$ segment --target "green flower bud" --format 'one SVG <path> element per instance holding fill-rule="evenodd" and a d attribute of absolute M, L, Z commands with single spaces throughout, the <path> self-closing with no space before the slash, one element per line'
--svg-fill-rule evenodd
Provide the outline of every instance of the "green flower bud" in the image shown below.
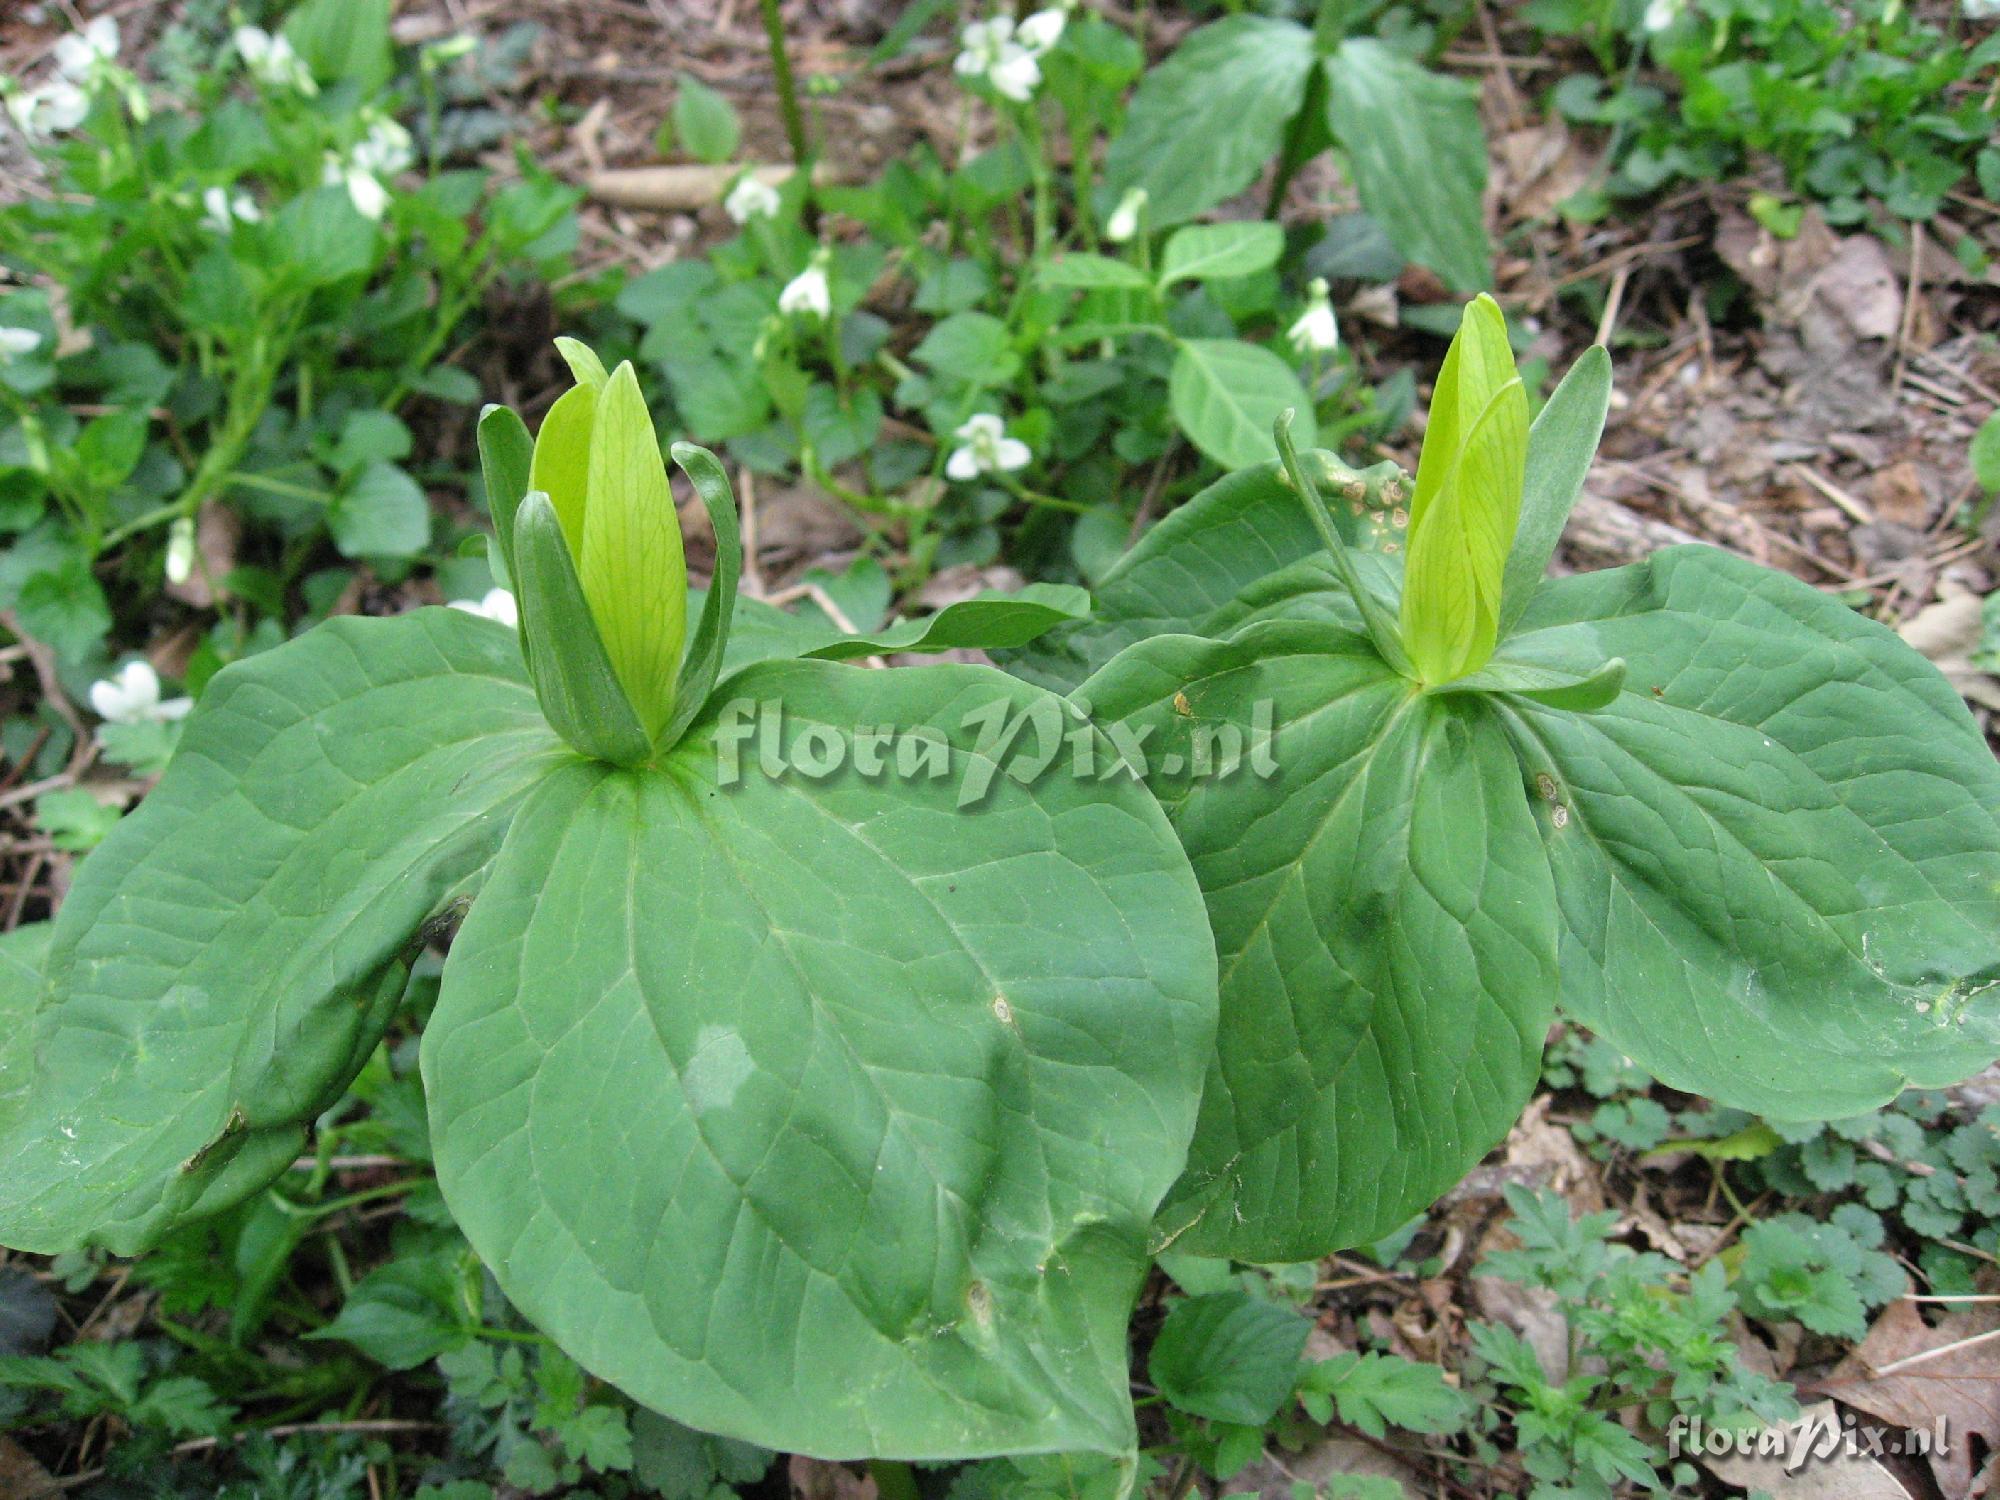
<path fill-rule="evenodd" d="M 657 749 L 675 708 L 675 689 L 685 642 L 687 584 L 682 542 L 661 447 L 631 364 L 607 374 L 594 352 L 570 339 L 557 341 L 579 382 L 552 406 L 534 443 L 527 481 L 528 501 L 502 520 L 504 542 L 520 573 L 524 632 L 542 700 L 558 730 L 587 753 L 625 762 L 635 759 L 629 725 L 609 707 L 621 695 L 647 744 Z M 587 613 L 591 642 L 575 634 L 584 620 L 537 618 L 578 613 Z M 527 531 L 536 532 L 537 554 L 528 557 Z M 559 533 L 566 557 L 548 550 Z"/>
<path fill-rule="evenodd" d="M 1484 666 L 1496 648 L 1504 569 L 1521 513 L 1529 422 L 1526 396 L 1509 347 L 1504 315 L 1491 297 L 1483 294 L 1468 305 L 1437 382 L 1411 504 L 1400 634 L 1418 678 L 1430 687 L 1453 681 Z"/>

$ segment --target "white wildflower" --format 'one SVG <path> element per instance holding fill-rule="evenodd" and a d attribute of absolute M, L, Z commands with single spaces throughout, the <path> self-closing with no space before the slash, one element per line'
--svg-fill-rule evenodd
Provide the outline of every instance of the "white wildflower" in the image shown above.
<path fill-rule="evenodd" d="M 1140 215 L 1148 200 L 1148 191 L 1142 187 L 1134 187 L 1127 190 L 1119 201 L 1106 224 L 1105 238 L 1113 243 L 1125 243 L 1132 239 L 1139 230 Z"/>
<path fill-rule="evenodd" d="M 0 326 L 0 367 L 8 364 L 19 357 L 30 354 L 41 347 L 44 341 L 43 335 L 36 330 L 14 326 Z"/>
<path fill-rule="evenodd" d="M 64 36 L 56 42 L 53 54 L 57 70 L 65 78 L 79 83 L 94 78 L 116 63 L 120 44 L 118 25 L 112 17 L 104 16 L 92 20 L 79 31 Z"/>
<path fill-rule="evenodd" d="M 218 235 L 228 235 L 238 223 L 254 223 L 262 219 L 261 210 L 247 193 L 238 192 L 233 194 L 224 187 L 214 186 L 205 190 L 202 196 L 204 211 L 201 222 L 203 227 Z"/>
<path fill-rule="evenodd" d="M 1059 41 L 1067 21 L 1066 11 L 1060 7 L 1051 7 L 1031 14 L 1019 23 L 1015 33 L 1015 40 L 1025 49 L 1038 56 L 1052 49 Z"/>
<path fill-rule="evenodd" d="M 515 595 L 506 588 L 497 587 L 490 589 L 481 599 L 452 601 L 448 607 L 497 622 L 510 628 L 518 627 L 518 605 Z"/>
<path fill-rule="evenodd" d="M 1290 328 L 1287 336 L 1298 353 L 1326 354 L 1338 349 L 1339 342 L 1338 324 L 1328 294 L 1328 285 L 1324 278 L 1316 278 L 1310 283 L 1307 307 Z"/>
<path fill-rule="evenodd" d="M 256 26 L 240 26 L 233 33 L 234 46 L 252 77 L 267 87 L 289 89 L 308 96 L 317 94 L 318 88 L 309 68 L 284 36 L 272 34 Z"/>
<path fill-rule="evenodd" d="M 5 99 L 8 113 L 22 134 L 33 140 L 74 130 L 88 115 L 90 100 L 84 90 L 70 81 L 59 79 L 40 88 L 10 92 Z"/>
<path fill-rule="evenodd" d="M 175 585 L 185 584 L 192 574 L 197 542 L 194 518 L 187 516 L 175 518 L 170 528 L 164 564 L 164 570 L 167 581 Z"/>
<path fill-rule="evenodd" d="M 1982 21 L 2000 19 L 2000 0 L 1961 0 L 1961 10 L 1967 19 Z"/>
<path fill-rule="evenodd" d="M 961 50 L 954 62 L 954 71 L 966 78 L 982 77 L 1002 96 L 1020 103 L 1029 100 L 1042 80 L 1038 58 L 1058 41 L 1066 20 L 1064 10 L 1053 8 L 1033 14 L 1017 28 L 1011 18 L 1003 15 L 970 23 L 961 30 Z"/>
<path fill-rule="evenodd" d="M 781 198 L 777 189 L 753 174 L 745 174 L 737 182 L 724 200 L 725 213 L 738 225 L 747 225 L 751 220 L 776 218 L 781 209 Z"/>
<path fill-rule="evenodd" d="M 828 253 L 823 247 L 814 256 L 808 267 L 785 286 L 780 293 L 778 303 L 779 312 L 789 316 L 804 315 L 819 319 L 828 318 L 831 312 L 831 295 L 826 269 Z"/>
<path fill-rule="evenodd" d="M 1006 436 L 1003 419 L 997 415 L 983 413 L 972 416 L 953 434 L 962 444 L 948 456 L 945 472 L 949 479 L 962 482 L 974 479 L 983 473 L 1008 473 L 1024 468 L 1032 461 L 1032 452 L 1025 442 Z"/>
<path fill-rule="evenodd" d="M 1686 0 L 1649 0 L 1643 15 L 1642 24 L 1647 33 L 1656 34 L 1664 31 L 1674 24 L 1686 8 Z"/>
<path fill-rule="evenodd" d="M 143 659 L 135 659 L 119 670 L 112 678 L 95 682 L 89 690 L 89 700 L 94 711 L 107 722 L 126 725 L 169 722 L 183 718 L 192 707 L 192 699 L 185 697 L 162 701 L 160 680 L 154 668 Z"/>

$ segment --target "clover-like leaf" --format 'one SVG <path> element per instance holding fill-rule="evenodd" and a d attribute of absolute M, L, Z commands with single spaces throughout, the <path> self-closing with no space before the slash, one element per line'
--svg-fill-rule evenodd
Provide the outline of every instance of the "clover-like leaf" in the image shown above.
<path fill-rule="evenodd" d="M 1220 959 L 1222 1024 L 1187 1171 L 1159 1215 L 1161 1238 L 1181 1251 L 1258 1261 L 1303 1259 L 1387 1234 L 1454 1182 L 1509 1128 L 1533 1087 L 1557 985 L 1555 894 L 1509 742 L 1490 707 L 1474 695 L 1423 695 L 1376 656 L 1364 636 L 1321 622 L 1255 624 L 1224 643 L 1169 635 L 1130 648 L 1077 690 L 1099 719 L 1133 736 L 1203 889 Z"/>
<path fill-rule="evenodd" d="M 0 1144 L 0 1244 L 51 1253 L 90 1243 L 133 1254 L 185 1219 L 223 1207 L 277 1175 L 297 1152 L 307 1123 L 331 1102 L 365 1060 L 401 991 L 401 957 L 425 923 L 475 888 L 522 795 L 563 751 L 535 708 L 511 631 L 456 611 L 427 610 L 394 620 L 342 618 L 218 674 L 188 722 L 180 748 L 159 786 L 82 865 L 55 925 L 47 962 L 48 998 L 35 1015 L 33 1086 Z"/>
<path fill-rule="evenodd" d="M 1627 663 L 1624 691 L 1611 705 L 1581 716 L 1511 699 L 1502 709 L 1529 779 L 1541 789 L 1539 819 L 1563 912 L 1562 1005 L 1666 1083 L 1778 1119 L 1835 1118 L 1878 1107 L 1907 1085 L 1942 1086 L 1980 1069 L 2000 1051 L 2000 770 L 1960 699 L 1935 669 L 1888 630 L 1801 582 L 1709 548 L 1670 548 L 1644 564 L 1547 583 L 1522 618 L 1518 647 L 1565 641 Z"/>
<path fill-rule="evenodd" d="M 1214 1031 L 1213 957 L 1192 875 L 1157 805 L 1130 779 L 1000 778 L 976 810 L 959 808 L 959 780 L 982 761 L 972 724 L 994 706 L 1080 724 L 1057 698 L 986 668 L 947 667 L 882 672 L 797 660 L 748 667 L 720 695 L 782 706 L 791 747 L 835 737 L 857 753 L 838 775 L 773 779 L 728 770 L 727 703 L 712 706 L 656 768 L 630 772 L 580 763 L 553 776 L 519 817 L 491 878 L 455 941 L 422 1054 L 441 1184 L 454 1214 L 513 1302 L 592 1371 L 679 1421 L 768 1446 L 826 1456 L 959 1457 L 1012 1450 L 1131 1451 L 1125 1321 L 1144 1270 L 1149 1220 L 1182 1160 Z M 864 774 L 854 727 L 888 724 L 946 746 L 947 776 Z"/>

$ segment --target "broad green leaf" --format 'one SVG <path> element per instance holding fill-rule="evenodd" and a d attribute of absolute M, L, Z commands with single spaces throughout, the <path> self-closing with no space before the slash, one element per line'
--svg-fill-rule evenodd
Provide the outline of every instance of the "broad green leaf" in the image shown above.
<path fill-rule="evenodd" d="M 1942 1086 L 1980 1069 L 2000 1050 L 2000 770 L 1958 697 L 1937 671 L 1890 632 L 1799 581 L 1707 548 L 1669 548 L 1645 564 L 1547 583 L 1522 620 L 1521 646 L 1554 637 L 1629 663 L 1625 691 L 1612 706 L 1577 716 L 1510 701 L 1502 710 L 1539 801 L 1537 814 L 1564 916 L 1561 999 L 1566 1010 L 1667 1084 L 1776 1119 L 1834 1118 L 1874 1109 L 1907 1085 Z"/>
<path fill-rule="evenodd" d="M 616 764 L 637 764 L 650 757 L 654 743 L 624 690 L 597 631 L 553 507 L 541 492 L 533 491 L 516 513 L 517 579 L 522 637 L 542 714 L 563 740 L 583 753 Z"/>
<path fill-rule="evenodd" d="M 1516 530 L 1523 487 L 1529 424 L 1525 391 L 1515 371 L 1502 313 L 1490 297 L 1481 296 L 1468 305 L 1439 377 L 1430 426 L 1420 458 L 1410 520 L 1401 621 L 1402 638 L 1423 680 L 1436 686 L 1482 667 L 1496 645 L 1505 566 Z"/>
<path fill-rule="evenodd" d="M 959 808 L 960 782 L 994 768 L 974 729 L 994 709 L 1081 724 L 1060 700 L 986 668 L 946 667 L 879 672 L 819 662 L 772 662 L 739 673 L 728 697 L 782 705 L 790 765 L 808 734 L 847 746 L 857 726 L 929 726 L 949 743 L 950 774 L 883 781 L 857 772 L 765 779 L 748 745 L 733 777 L 718 704 L 649 772 L 580 764 L 551 778 L 517 820 L 493 875 L 454 943 L 422 1054 L 440 1181 L 454 1214 L 512 1302 L 591 1371 L 680 1422 L 775 1448 L 830 1457 L 948 1458 L 1026 1448 L 1131 1452 L 1125 1320 L 1143 1276 L 1149 1217 L 1180 1164 L 1214 1031 L 1213 959 L 1192 877 L 1157 805 L 1130 780 L 1000 776 L 976 809 Z M 615 1161 L 615 1180 L 576 1167 Z"/>
<path fill-rule="evenodd" d="M 0 1143 L 0 1243 L 50 1254 L 93 1243 L 131 1255 L 190 1217 L 226 1206 L 276 1176 L 296 1154 L 310 1121 L 338 1096 L 372 1048 L 401 990 L 399 961 L 425 924 L 475 888 L 518 801 L 563 751 L 535 708 L 512 632 L 461 612 L 433 608 L 395 619 L 339 618 L 218 674 L 187 722 L 181 746 L 159 786 L 82 864 L 56 924 L 48 960 L 48 1000 L 35 1016 L 35 1082 L 20 1118 Z"/>
<path fill-rule="evenodd" d="M 408 473 L 391 463 L 377 463 L 366 466 L 328 508 L 328 526 L 339 549 L 347 557 L 407 557 L 422 551 L 430 541 L 430 511 L 425 493 Z"/>
<path fill-rule="evenodd" d="M 1175 420 L 1198 449 L 1225 468 L 1244 468 L 1275 457 L 1272 428 L 1279 415 L 1288 410 L 1296 412 L 1295 439 L 1308 448 L 1316 439 L 1310 404 L 1293 370 L 1271 350 L 1232 339 L 1192 339 L 1179 342 L 1169 378 L 1169 401 Z"/>
<path fill-rule="evenodd" d="M 349 1293 L 334 1321 L 304 1337 L 347 1342 L 377 1363 L 393 1370 L 412 1370 L 472 1337 L 478 1321 L 463 1306 L 460 1290 L 470 1254 L 454 1234 L 448 1246 L 422 1253 L 403 1253 L 364 1277 Z"/>
<path fill-rule="evenodd" d="M 1292 1394 L 1310 1324 L 1298 1310 L 1234 1289 L 1173 1302 L 1149 1356 L 1148 1373 L 1165 1400 L 1183 1412 L 1217 1421 L 1256 1426 L 1268 1423 Z"/>
<path fill-rule="evenodd" d="M 1148 190 L 1148 221 L 1157 227 L 1178 224 L 1195 217 L 1250 185 L 1280 148 L 1288 124 L 1301 108 L 1315 57 L 1309 32 L 1293 22 L 1237 15 L 1194 31 L 1169 58 L 1146 74 L 1132 100 L 1124 130 L 1112 143 L 1105 167 L 1108 196 L 1115 199 L 1136 186 Z"/>
<path fill-rule="evenodd" d="M 390 0 L 306 0 L 287 19 L 282 33 L 321 84 L 353 83 L 364 98 L 379 92 L 389 83 L 394 66 L 390 40 Z"/>
<path fill-rule="evenodd" d="M 578 384 L 554 401 L 535 436 L 527 488 L 544 493 L 550 498 L 573 557 L 582 556 L 589 480 L 591 441 L 596 421 L 599 391 L 589 384 Z"/>
<path fill-rule="evenodd" d="M 1361 203 L 1403 255 L 1436 271 L 1451 287 L 1470 292 L 1492 284 L 1482 205 L 1488 159 L 1473 88 L 1460 80 L 1426 69 L 1377 40 L 1350 37 L 1326 61 L 1328 127 L 1343 149 Z"/>
<path fill-rule="evenodd" d="M 1324 570 L 1321 541 L 1298 496 L 1287 485 L 1276 461 L 1245 467 L 1218 480 L 1151 528 L 1102 578 L 1093 591 L 1095 608 L 1089 620 L 1073 627 L 1060 627 L 1027 649 L 1008 652 L 1000 658 L 1007 669 L 1029 680 L 1068 691 L 1132 643 L 1156 635 L 1174 633 L 1213 635 L 1217 613 L 1232 610 L 1239 595 L 1267 578 L 1307 559 L 1319 558 L 1317 579 L 1337 588 Z M 1336 522 L 1347 525 L 1356 518 L 1335 508 Z"/>
<path fill-rule="evenodd" d="M 4 1140 L 18 1113 L 24 1108 L 32 1074 L 32 1024 L 41 986 L 52 924 L 37 921 L 0 936 L 0 1140 Z"/>
<path fill-rule="evenodd" d="M 1267 221 L 1184 226 L 1168 238 L 1163 251 L 1159 285 L 1164 288 L 1182 280 L 1207 281 L 1251 275 L 1275 265 L 1283 249 L 1283 232 L 1278 225 Z"/>
<path fill-rule="evenodd" d="M 1151 279 L 1134 265 L 1102 255 L 1077 252 L 1054 257 L 1042 263 L 1036 277 L 1045 286 L 1094 290 L 1113 289 L 1149 290 L 1153 284 Z"/>
<path fill-rule="evenodd" d="M 1533 1089 L 1556 988 L 1556 898 L 1508 739 L 1487 702 L 1467 695 L 1422 696 L 1352 632 L 1316 622 L 1278 622 L 1253 626 L 1226 643 L 1165 635 L 1129 648 L 1078 690 L 1098 721 L 1140 737 L 1149 783 L 1164 802 L 1203 887 L 1221 968 L 1222 1026 L 1186 1174 L 1160 1212 L 1159 1235 L 1176 1250 L 1255 1261 L 1301 1260 L 1381 1237 L 1429 1204 L 1505 1134 Z"/>
<path fill-rule="evenodd" d="M 671 716 L 685 633 L 686 572 L 678 520 L 655 427 L 631 365 L 622 363 L 599 397 L 590 444 L 588 489 L 578 573 L 610 663 L 648 735 L 658 737 Z"/>
<path fill-rule="evenodd" d="M 1001 320 L 982 312 L 961 312 L 936 323 L 912 352 L 910 358 L 949 379 L 966 385 L 987 386 L 1008 381 L 1019 368 L 1019 356 L 1012 348 L 1008 329 Z"/>
<path fill-rule="evenodd" d="M 681 73 L 671 114 L 674 132 L 682 146 L 700 161 L 713 164 L 730 160 L 740 143 L 741 129 L 736 110 L 721 93 L 688 74 Z"/>
<path fill-rule="evenodd" d="M 1628 670 L 1623 660 L 1616 657 L 1593 670 L 1583 672 L 1531 662 L 1514 661 L 1500 655 L 1484 668 L 1450 683 L 1448 691 L 1516 693 L 1545 706 L 1583 712 L 1600 708 L 1614 701 L 1622 690 Z"/>
<path fill-rule="evenodd" d="M 1535 418 L 1528 434 L 1524 481 L 1518 527 L 1506 562 L 1498 627 L 1501 637 L 1510 632 L 1538 588 L 1588 474 L 1607 415 L 1612 387 L 1612 369 L 1607 351 L 1595 345 L 1579 357 Z"/>

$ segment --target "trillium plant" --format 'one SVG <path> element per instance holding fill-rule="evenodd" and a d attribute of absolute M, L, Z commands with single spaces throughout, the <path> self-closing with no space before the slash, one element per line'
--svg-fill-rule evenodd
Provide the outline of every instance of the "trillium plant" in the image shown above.
<path fill-rule="evenodd" d="M 444 1200 L 508 1297 L 586 1368 L 690 1426 L 832 1459 L 1084 1451 L 1136 1473 L 1126 1321 L 1154 1253 L 1296 1261 L 1376 1238 L 1406 1222 L 1500 1139 L 1528 1097 L 1557 1006 L 1672 1084 L 1783 1120 L 1843 1115 L 1974 1072 L 2000 1051 L 2000 771 L 1951 687 L 1888 631 L 1793 579 L 1700 547 L 1549 583 L 1542 576 L 1589 464 L 1610 395 L 1609 359 L 1591 350 L 1533 421 L 1493 302 L 1470 306 L 1439 380 L 1418 473 L 1352 468 L 1277 431 L 1278 460 L 1235 471 L 1159 524 L 1104 577 L 1093 607 L 1053 587 L 971 602 L 869 638 L 824 635 L 735 593 L 740 551 L 725 477 L 704 450 L 673 447 L 716 538 L 712 584 L 689 591 L 668 473 L 634 372 L 564 343 L 576 381 L 534 435 L 497 407 L 479 425 L 499 561 L 518 598 L 518 629 L 465 609 L 330 621 L 212 681 L 159 788 L 79 868 L 34 987 L 0 985 L 0 1243 L 35 1251 L 138 1250 L 274 1181 L 382 1038 L 422 948 L 450 940 L 421 1064 Z M 1006 664 L 867 668 L 851 658 L 984 645 Z M 1363 516 L 1407 507 L 1406 541 L 1371 541 Z M 1026 769 L 1010 749 L 1047 733 L 1065 750 Z M 1219 770 L 1228 744 L 1259 744 L 1261 772 Z M 762 745 L 740 776 L 748 704 Z"/>

